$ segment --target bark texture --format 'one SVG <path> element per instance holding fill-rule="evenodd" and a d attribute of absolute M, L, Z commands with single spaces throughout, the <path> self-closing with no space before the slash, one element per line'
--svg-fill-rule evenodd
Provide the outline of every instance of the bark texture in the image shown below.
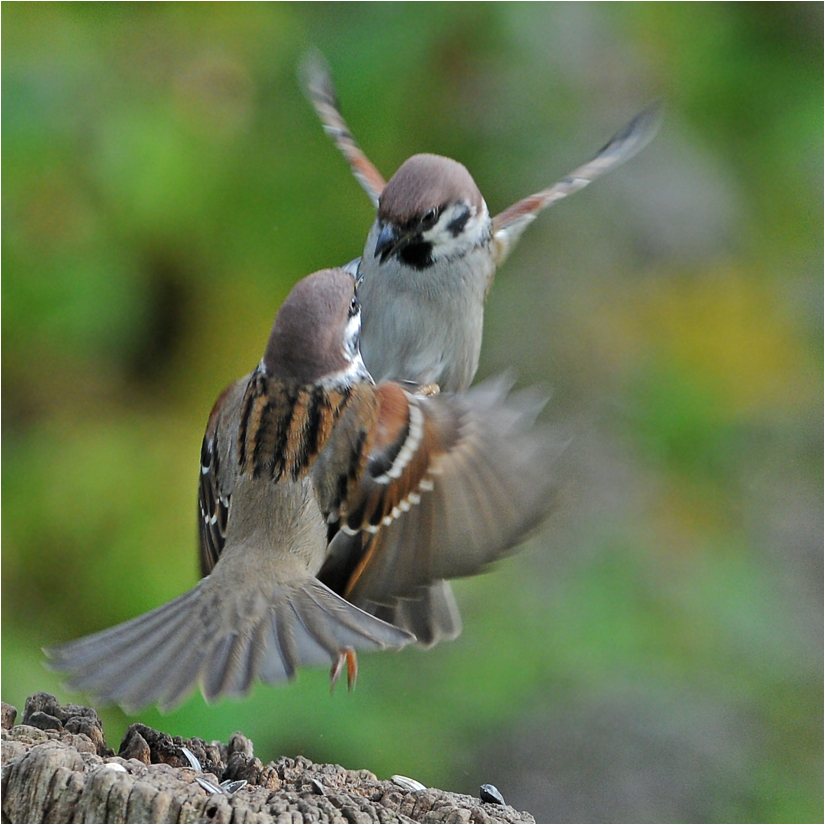
<path fill-rule="evenodd" d="M 17 711 L 4 703 L 2 709 L 2 822 L 7 823 L 85 822 L 212 823 L 359 823 L 363 822 L 506 823 L 535 822 L 531 816 L 507 806 L 434 789 L 408 790 L 392 781 L 380 781 L 369 770 L 351 771 L 336 765 L 317 765 L 302 757 L 283 757 L 266 765 L 254 756 L 252 743 L 240 733 L 233 734 L 228 744 L 175 737 L 136 723 L 127 730 L 117 756 L 106 743 L 100 720 L 95 710 L 74 704 L 60 705 L 52 695 L 40 693 L 28 698 L 21 725 L 14 725 Z M 247 784 L 233 793 L 209 791 L 198 780 L 217 785 L 243 779 Z M 187 747 L 201 763 L 201 773 L 193 768 L 181 748 Z"/>

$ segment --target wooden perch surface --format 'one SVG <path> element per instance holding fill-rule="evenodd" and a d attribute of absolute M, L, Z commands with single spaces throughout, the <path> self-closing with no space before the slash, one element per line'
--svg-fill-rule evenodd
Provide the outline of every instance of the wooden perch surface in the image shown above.
<path fill-rule="evenodd" d="M 236 732 L 227 744 L 171 736 L 135 723 L 126 732 L 117 755 L 107 746 L 99 716 L 93 709 L 73 704 L 60 705 L 55 697 L 40 692 L 27 700 L 21 724 L 15 726 L 16 708 L 2 704 L 2 822 L 7 823 L 27 822 L 274 823 L 420 822 L 435 823 L 534 823 L 533 817 L 508 806 L 434 789 L 409 790 L 392 781 L 380 781 L 369 770 L 348 770 L 336 765 L 317 765 L 302 757 L 283 757 L 266 765 L 254 756 L 252 742 Z M 200 772 L 183 750 L 187 748 L 200 764 Z"/>

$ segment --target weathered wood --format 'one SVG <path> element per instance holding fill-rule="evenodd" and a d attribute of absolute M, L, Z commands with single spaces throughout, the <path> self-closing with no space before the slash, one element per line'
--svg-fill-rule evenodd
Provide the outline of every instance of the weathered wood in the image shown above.
<path fill-rule="evenodd" d="M 54 697 L 42 692 L 28 699 L 21 724 L 15 726 L 16 709 L 4 704 L 2 716 L 2 819 L 3 823 L 92 822 L 324 823 L 397 822 L 463 823 L 512 823 L 535 822 L 529 814 L 467 796 L 431 789 L 410 791 L 391 781 L 380 781 L 368 770 L 350 771 L 336 765 L 317 765 L 302 757 L 283 757 L 266 765 L 254 756 L 252 743 L 240 733 L 234 734 L 228 744 L 169 736 L 140 724 L 132 725 L 125 735 L 118 755 L 106 744 L 100 719 L 94 710 L 77 705 L 60 705 Z M 209 792 L 197 781 L 205 779 L 217 786 L 232 780 L 246 780 L 247 784 L 233 794 Z M 192 767 L 182 748 L 187 747 L 200 763 L 202 773 Z"/>

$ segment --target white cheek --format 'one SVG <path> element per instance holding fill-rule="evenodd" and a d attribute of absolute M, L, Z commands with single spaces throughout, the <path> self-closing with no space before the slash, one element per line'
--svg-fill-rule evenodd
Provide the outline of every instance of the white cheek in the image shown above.
<path fill-rule="evenodd" d="M 342 371 L 332 376 L 332 383 L 344 383 L 349 384 L 361 380 L 372 380 L 362 358 L 359 346 L 361 326 L 361 313 L 359 312 L 350 318 L 345 328 L 344 343 L 342 350 L 343 357 L 348 362 L 348 366 Z"/>
<path fill-rule="evenodd" d="M 361 313 L 359 311 L 349 319 L 345 328 L 344 341 L 344 356 L 348 361 L 352 361 L 356 356 L 360 357 L 358 343 L 360 338 L 361 324 Z"/>
<path fill-rule="evenodd" d="M 444 213 L 436 226 L 422 237 L 433 245 L 432 255 L 435 260 L 447 257 L 453 257 L 464 253 L 483 244 L 489 238 L 491 229 L 489 214 L 485 203 L 480 212 L 472 211 L 462 231 L 456 237 L 449 229 L 449 224 L 461 215 L 462 211 L 461 207 L 454 207 Z"/>

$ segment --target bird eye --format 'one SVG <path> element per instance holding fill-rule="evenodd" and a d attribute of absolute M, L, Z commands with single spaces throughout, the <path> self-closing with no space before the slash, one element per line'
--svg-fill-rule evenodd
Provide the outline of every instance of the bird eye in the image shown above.
<path fill-rule="evenodd" d="M 421 223 L 424 228 L 430 228 L 436 224 L 441 212 L 441 207 L 433 207 L 424 214 L 422 218 Z"/>
<path fill-rule="evenodd" d="M 357 314 L 360 310 L 360 304 L 356 295 L 353 295 L 350 304 L 349 313 L 349 317 L 352 317 Z"/>

